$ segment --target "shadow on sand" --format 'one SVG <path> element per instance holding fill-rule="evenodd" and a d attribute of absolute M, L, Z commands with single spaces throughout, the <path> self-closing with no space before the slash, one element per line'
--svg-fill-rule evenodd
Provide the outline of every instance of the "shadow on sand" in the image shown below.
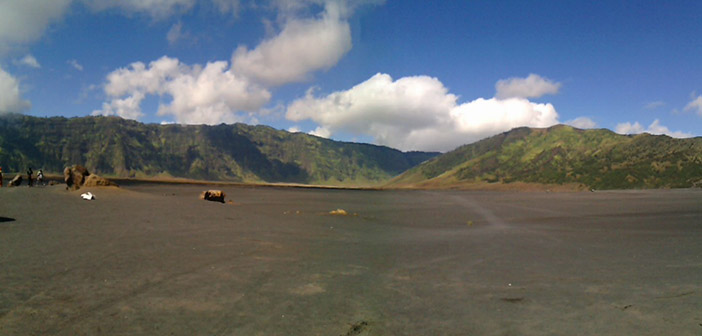
<path fill-rule="evenodd" d="M 2 217 L 0 215 L 0 223 L 5 222 L 11 222 L 16 220 L 14 218 Z"/>

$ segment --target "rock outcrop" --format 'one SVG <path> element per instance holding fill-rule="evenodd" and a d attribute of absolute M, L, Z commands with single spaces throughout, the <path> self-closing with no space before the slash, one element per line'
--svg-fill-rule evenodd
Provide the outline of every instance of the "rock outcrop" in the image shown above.
<path fill-rule="evenodd" d="M 211 201 L 214 201 L 224 203 L 225 196 L 226 196 L 224 192 L 220 190 L 206 190 L 208 191 L 203 191 L 201 195 L 200 194 L 200 199 Z"/>
<path fill-rule="evenodd" d="M 114 186 L 116 186 L 116 184 L 111 181 L 110 181 L 95 174 L 91 174 L 84 178 L 83 186 L 88 187 Z"/>
<path fill-rule="evenodd" d="M 71 167 L 66 167 L 64 170 L 64 180 L 67 186 L 67 189 L 76 190 L 80 188 L 83 184 L 85 180 L 85 177 L 91 175 L 86 168 L 80 165 L 75 165 Z"/>
<path fill-rule="evenodd" d="M 84 186 L 87 187 L 116 186 L 118 186 L 113 182 L 94 174 L 92 174 L 84 167 L 80 165 L 73 165 L 75 166 L 64 168 L 64 180 L 67 186 L 67 189 L 76 190 Z"/>
<path fill-rule="evenodd" d="M 9 183 L 9 187 L 11 187 L 20 186 L 23 180 L 23 178 L 21 174 L 17 174 Z"/>

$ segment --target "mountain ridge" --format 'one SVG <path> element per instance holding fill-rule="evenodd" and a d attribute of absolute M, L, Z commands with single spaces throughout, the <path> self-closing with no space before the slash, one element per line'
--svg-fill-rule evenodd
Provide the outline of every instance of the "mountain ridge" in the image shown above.
<path fill-rule="evenodd" d="M 55 117 L 45 118 L 11 114 L 0 116 L 0 164 L 6 172 L 14 171 L 21 172 L 29 166 L 49 172 L 61 172 L 66 165 L 81 164 L 97 174 L 114 177 L 139 178 L 178 178 L 255 183 L 291 183 L 338 186 L 368 186 L 390 188 L 519 188 L 524 185 L 571 186 L 577 189 L 683 188 L 702 185 L 702 137 L 677 139 L 662 135 L 620 135 L 606 129 L 579 129 L 564 125 L 541 128 L 520 127 L 462 146 L 444 154 L 427 152 L 404 152 L 384 146 L 336 141 L 301 133 L 292 133 L 261 125 L 231 124 L 209 125 L 146 124 L 117 117 Z"/>
<path fill-rule="evenodd" d="M 96 116 L 67 118 L 63 117 L 42 118 L 16 114 L 0 116 L 0 165 L 7 171 L 23 171 L 29 166 L 49 172 L 61 172 L 64 167 L 80 163 L 93 172 L 106 176 L 125 177 L 177 177 L 242 182 L 282 182 L 337 185 L 376 185 L 439 153 L 405 152 L 383 146 L 335 141 L 302 133 L 292 133 L 260 125 L 231 124 L 209 125 L 146 124 L 117 117 Z"/>
<path fill-rule="evenodd" d="M 399 188 L 408 187 L 430 188 L 473 187 L 490 184 L 530 183 L 548 185 L 562 185 L 571 184 L 594 189 L 673 188 L 682 188 L 702 185 L 702 138 L 676 139 L 663 135 L 640 134 L 636 135 L 620 135 L 605 129 L 582 130 L 565 125 L 558 125 L 547 128 L 518 128 L 463 146 L 427 161 L 392 179 L 386 186 Z"/>

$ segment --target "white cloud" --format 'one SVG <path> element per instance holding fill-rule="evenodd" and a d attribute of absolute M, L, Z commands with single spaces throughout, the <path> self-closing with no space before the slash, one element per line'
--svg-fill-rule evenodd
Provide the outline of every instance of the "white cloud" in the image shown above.
<path fill-rule="evenodd" d="M 79 71 L 83 71 L 84 69 L 82 65 L 78 63 L 78 61 L 74 59 L 72 59 L 67 61 L 67 64 L 71 65 L 73 68 Z"/>
<path fill-rule="evenodd" d="M 49 0 L 0 0 L 0 55 L 37 40 L 43 35 L 49 25 L 59 21 L 66 15 L 73 3 L 80 3 L 96 12 L 108 10 L 117 10 L 128 15 L 135 14 L 146 14 L 157 20 L 165 19 L 171 16 L 183 14 L 192 10 L 199 0 Z M 209 0 L 221 14 L 230 14 L 237 16 L 242 7 L 240 0 Z M 360 1 L 338 1 L 331 6 L 339 8 L 342 12 L 359 4 L 376 2 L 376 0 Z M 323 0 L 295 0 L 289 2 L 298 4 L 299 9 L 314 3 L 323 3 Z"/>
<path fill-rule="evenodd" d="M 301 129 L 297 126 L 291 126 L 287 131 L 291 133 L 296 133 L 301 132 Z"/>
<path fill-rule="evenodd" d="M 49 25 L 59 21 L 66 15 L 72 4 L 80 2 L 72 0 L 0 0 L 0 56 L 25 45 L 36 41 L 43 35 Z M 129 14 L 134 13 L 144 13 L 158 19 L 162 19 L 174 14 L 184 13 L 192 8 L 197 0 L 81 0 L 80 3 L 96 11 L 100 11 L 112 9 L 118 9 Z M 233 11 L 238 0 L 212 0 L 221 12 Z"/>
<path fill-rule="evenodd" d="M 406 77 L 394 81 L 388 74 L 378 74 L 348 90 L 331 93 L 325 97 L 314 97 L 314 89 L 308 90 L 306 96 L 289 104 L 286 116 L 289 120 L 297 121 L 311 119 L 321 126 L 315 132 L 328 136 L 341 131 L 357 135 L 368 135 L 374 138 L 375 143 L 405 150 L 434 150 L 445 151 L 518 126 L 546 127 L 558 123 L 558 115 L 552 104 L 536 104 L 522 98 L 500 99 L 480 99 L 458 105 L 456 95 L 449 93 L 447 89 L 438 79 L 426 76 Z"/>
<path fill-rule="evenodd" d="M 266 90 L 250 83 L 226 68 L 228 64 L 224 60 L 207 64 L 204 68 L 194 67 L 184 74 L 180 74 L 166 85 L 167 92 L 173 97 L 171 105 L 160 105 L 159 110 L 159 115 L 172 114 L 178 122 L 193 123 L 205 123 L 209 124 L 240 121 L 234 114 L 240 111 L 254 112 L 258 110 L 270 100 L 271 94 Z"/>
<path fill-rule="evenodd" d="M 19 113 L 23 112 L 31 107 L 30 102 L 22 99 L 20 94 L 19 81 L 10 74 L 6 72 L 0 67 L 0 113 L 12 112 L 13 113 Z"/>
<path fill-rule="evenodd" d="M 138 119 L 143 116 L 140 106 L 141 103 L 145 97 L 144 92 L 136 91 L 131 95 L 121 99 L 117 98 L 113 99 L 108 103 L 103 103 L 102 110 L 97 111 L 93 111 L 92 115 L 108 115 L 106 116 L 114 115 L 129 119 Z"/>
<path fill-rule="evenodd" d="M 583 129 L 589 129 L 596 128 L 597 126 L 596 122 L 595 122 L 591 119 L 587 117 L 578 117 L 578 118 L 571 120 L 565 122 L 565 124 L 578 128 Z"/>
<path fill-rule="evenodd" d="M 41 37 L 48 25 L 61 19 L 71 4 L 71 0 L 54 0 L 50 1 L 42 0 L 0 0 L 0 55 L 4 54 L 17 47 L 34 41 Z"/>
<path fill-rule="evenodd" d="M 642 125 L 638 122 L 633 123 L 633 124 L 629 122 L 624 122 L 626 123 L 621 123 L 617 124 L 615 128 L 615 132 L 621 134 L 639 134 L 644 132 L 645 130 Z"/>
<path fill-rule="evenodd" d="M 654 102 L 649 102 L 649 103 L 645 105 L 645 109 L 651 110 L 659 108 L 665 106 L 665 102 L 661 101 L 652 101 Z"/>
<path fill-rule="evenodd" d="M 177 123 L 198 124 L 206 124 L 229 123 L 241 121 L 240 112 L 254 112 L 258 110 L 270 100 L 270 92 L 233 73 L 225 61 L 207 63 L 204 67 L 200 65 L 187 66 L 177 59 L 164 56 L 148 65 L 138 62 L 131 64 L 129 68 L 118 69 L 108 75 L 105 87 L 105 93 L 112 98 L 111 102 L 103 104 L 102 110 L 93 111 L 93 114 L 114 114 L 126 118 L 137 119 L 143 116 L 139 105 L 146 95 L 153 95 L 171 98 L 169 103 L 159 103 L 158 116 L 172 115 Z"/>
<path fill-rule="evenodd" d="M 330 138 L 331 134 L 332 134 L 331 131 L 324 127 L 318 127 L 314 130 L 309 132 L 310 135 L 316 136 L 324 138 Z"/>
<path fill-rule="evenodd" d="M 156 19 L 163 19 L 169 16 L 189 11 L 195 4 L 196 0 L 82 0 L 85 5 L 96 11 L 102 11 L 112 9 L 117 9 L 122 10 L 128 13 L 145 13 Z"/>
<path fill-rule="evenodd" d="M 342 17 L 347 17 L 351 15 L 356 8 L 366 5 L 378 5 L 383 4 L 386 0 L 269 0 L 270 4 L 277 10 L 278 10 L 280 15 L 284 17 L 295 15 L 299 12 L 315 4 L 318 5 L 322 5 L 332 3 L 337 6 Z"/>
<path fill-rule="evenodd" d="M 170 45 L 174 45 L 180 41 L 189 40 L 193 39 L 190 33 L 183 31 L 182 26 L 182 22 L 179 22 L 173 25 L 172 25 L 167 34 L 166 38 Z"/>
<path fill-rule="evenodd" d="M 104 103 L 101 110 L 94 111 L 95 114 L 115 114 L 130 118 L 139 118 L 143 116 L 140 107 L 143 96 L 153 95 L 170 98 L 159 104 L 158 115 L 173 115 L 177 123 L 213 123 L 242 121 L 242 114 L 246 114 L 247 120 L 256 121 L 255 114 L 264 115 L 271 111 L 262 107 L 270 101 L 269 87 L 307 79 L 311 72 L 333 67 L 351 47 L 350 27 L 345 18 L 351 8 L 367 1 L 353 3 L 342 1 L 300 1 L 307 7 L 311 4 L 324 5 L 324 10 L 318 17 L 310 19 L 287 17 L 280 33 L 263 41 L 251 51 L 241 45 L 233 54 L 230 66 L 226 60 L 191 66 L 183 64 L 177 59 L 164 56 L 148 65 L 137 61 L 127 68 L 117 69 L 108 75 L 104 91 L 112 101 Z M 167 37 L 172 44 L 183 37 L 182 24 L 175 24 Z M 216 1 L 221 10 L 233 10 L 234 1 Z M 321 128 L 318 133 L 325 136 L 325 131 Z M 106 0 L 101 0 L 108 5 L 113 2 Z M 172 4 L 181 2 L 168 1 Z"/>
<path fill-rule="evenodd" d="M 525 78 L 520 78 L 516 77 L 500 80 L 495 84 L 496 92 L 496 98 L 500 99 L 515 98 L 538 98 L 547 94 L 557 94 L 562 84 L 542 77 L 536 74 L 531 74 Z"/>
<path fill-rule="evenodd" d="M 689 133 L 678 131 L 671 131 L 668 127 L 661 125 L 659 120 L 655 119 L 648 127 L 649 128 L 645 128 L 638 122 L 633 123 L 628 122 L 616 124 L 615 132 L 621 134 L 635 134 L 646 133 L 659 135 L 664 134 L 676 138 L 686 138 L 694 136 Z"/>
<path fill-rule="evenodd" d="M 0 0 L 0 56 L 39 39 L 50 25 L 61 20 L 69 10 L 72 4 L 78 2 L 73 0 Z M 84 5 L 96 11 L 100 11 L 112 9 L 118 9 L 128 13 L 144 13 L 158 19 L 162 19 L 171 15 L 183 13 L 192 9 L 197 0 L 80 0 Z M 238 0 L 212 0 L 215 5 L 222 13 L 233 12 L 239 9 Z"/>
<path fill-rule="evenodd" d="M 240 1 L 238 0 L 212 0 L 214 4 L 219 10 L 222 14 L 230 13 L 234 16 L 237 16 L 240 10 L 241 6 Z"/>
<path fill-rule="evenodd" d="M 652 124 L 648 126 L 647 132 L 651 134 L 663 134 L 668 135 L 675 138 L 688 138 L 693 136 L 692 134 L 684 132 L 678 131 L 671 131 L 668 127 L 661 125 L 658 119 L 655 119 Z"/>
<path fill-rule="evenodd" d="M 132 92 L 139 91 L 150 93 L 161 93 L 166 81 L 178 75 L 179 73 L 187 71 L 186 67 L 177 59 L 164 56 L 157 60 L 150 63 L 148 67 L 142 62 L 137 62 L 133 63 L 127 68 L 120 68 L 108 74 L 105 88 L 105 92 L 112 97 L 116 97 L 126 95 Z"/>
<path fill-rule="evenodd" d="M 349 23 L 341 18 L 341 8 L 336 2 L 327 2 L 323 15 L 316 19 L 290 19 L 279 34 L 260 43 L 256 48 L 249 50 L 244 46 L 238 47 L 232 57 L 232 67 L 236 72 L 265 85 L 273 86 L 306 80 L 310 72 L 331 68 L 351 49 L 352 43 Z"/>
<path fill-rule="evenodd" d="M 693 111 L 699 115 L 702 116 L 702 95 L 700 95 L 695 98 L 686 105 L 684 109 L 686 111 Z"/>
<path fill-rule="evenodd" d="M 34 56 L 30 54 L 26 55 L 20 59 L 14 61 L 13 60 L 14 64 L 19 65 L 26 66 L 37 69 L 41 68 L 41 66 Z"/>

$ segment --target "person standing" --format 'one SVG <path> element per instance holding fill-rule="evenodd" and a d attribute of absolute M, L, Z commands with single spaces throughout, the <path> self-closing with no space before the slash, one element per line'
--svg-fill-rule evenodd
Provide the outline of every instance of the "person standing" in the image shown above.
<path fill-rule="evenodd" d="M 32 179 L 33 172 L 31 167 L 29 167 L 27 171 L 28 185 L 30 187 L 32 187 L 33 177 Z"/>
<path fill-rule="evenodd" d="M 3 185 L 2 167 L 0 167 L 0 187 L 4 186 Z"/>
<path fill-rule="evenodd" d="M 43 186 L 44 184 L 44 175 L 42 170 L 40 169 L 39 168 L 37 175 L 37 185 Z"/>

